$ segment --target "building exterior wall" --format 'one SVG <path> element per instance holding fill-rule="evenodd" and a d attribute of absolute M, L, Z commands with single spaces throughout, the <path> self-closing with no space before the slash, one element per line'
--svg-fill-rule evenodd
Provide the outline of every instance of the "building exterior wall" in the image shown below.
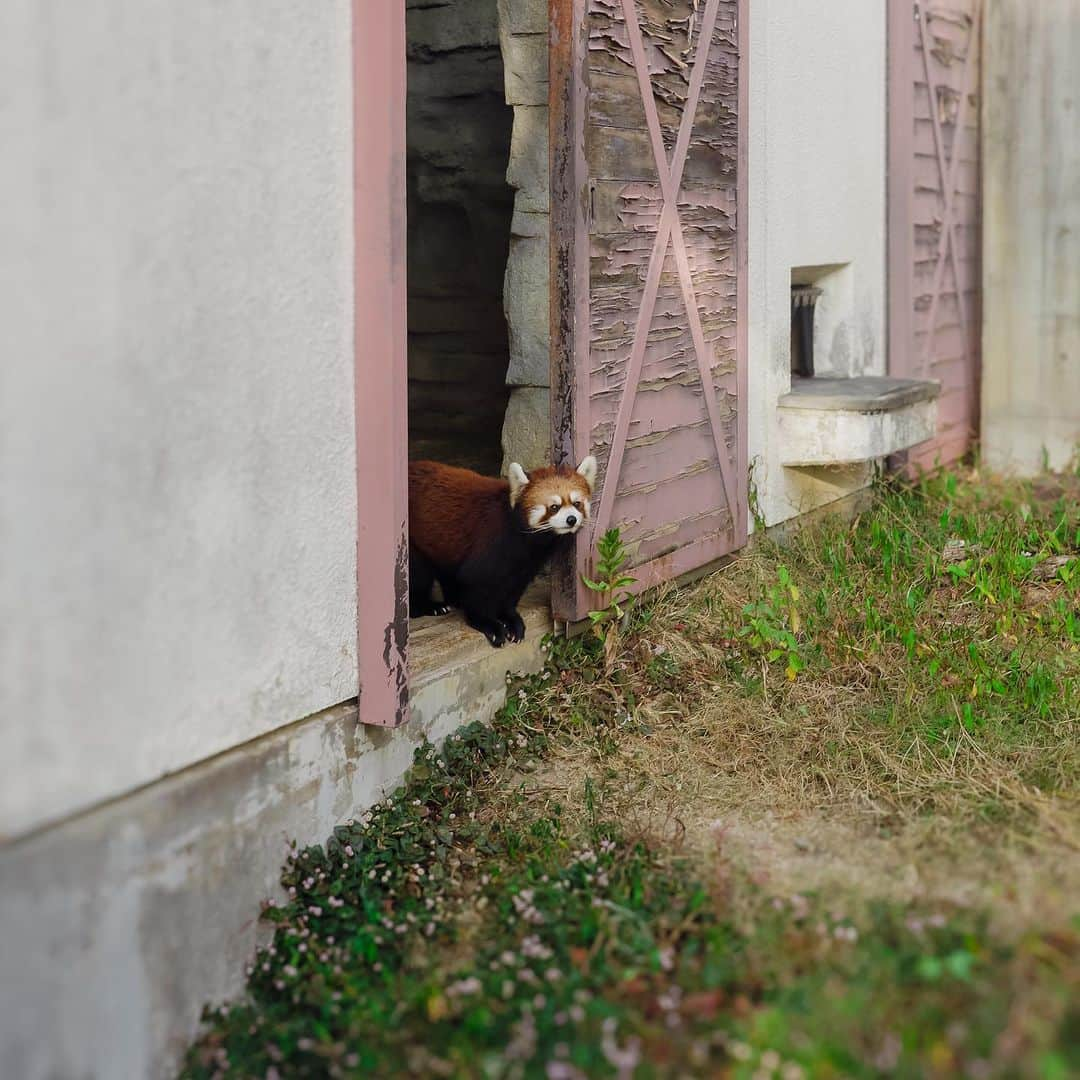
<path fill-rule="evenodd" d="M 385 79 L 404 88 L 404 61 L 383 48 L 400 0 L 383 0 L 382 19 L 366 19 L 369 0 L 338 0 L 315 11 L 274 0 L 231 5 L 110 2 L 93 11 L 20 0 L 0 12 L 0 219 L 0 544 L 0 972 L 0 1077 L 171 1077 L 207 1003 L 239 992 L 259 933 L 258 902 L 274 895 L 289 843 L 315 844 L 397 784 L 418 745 L 492 713 L 505 696 L 507 668 L 536 670 L 547 620 L 531 616 L 527 643 L 475 657 L 466 640 L 411 678 L 411 723 L 395 731 L 361 727 L 357 707 L 357 524 L 357 478 L 388 505 L 387 486 L 405 459 L 357 474 L 354 402 L 386 385 L 385 304 L 372 314 L 363 282 L 393 283 L 393 253 L 364 237 L 397 235 L 375 191 L 393 190 L 394 162 L 372 153 L 358 162 L 354 251 L 354 147 L 389 146 L 396 98 L 354 138 L 353 92 L 387 105 Z"/>
<path fill-rule="evenodd" d="M 0 140 L 14 165 L 0 172 L 0 273 L 4 334 L 0 371 L 0 712 L 0 927 L 0 969 L 21 975 L 0 985 L 0 1076 L 169 1076 L 205 1001 L 238 991 L 257 934 L 256 905 L 273 890 L 288 841 L 317 842 L 397 782 L 421 736 L 436 739 L 495 704 L 507 665 L 501 654 L 413 690 L 414 723 L 394 733 L 357 728 L 355 445 L 353 423 L 352 17 L 368 0 L 316 5 L 113 0 L 92 12 L 46 0 L 16 0 L 0 8 Z M 883 371 L 884 239 L 884 14 L 861 0 L 835 0 L 836 11 L 802 12 L 794 0 L 753 0 L 751 6 L 751 444 L 766 516 L 775 522 L 855 487 L 862 479 L 781 469 L 775 404 L 787 386 L 790 269 L 810 266 L 826 286 L 824 370 Z M 546 222 L 546 123 L 537 7 L 501 5 L 507 100 L 516 109 L 509 178 L 517 193 L 506 293 L 508 327 L 534 362 L 546 353 Z M 509 376 L 521 390 L 548 394 L 536 367 Z"/>
<path fill-rule="evenodd" d="M 265 943 L 266 929 L 257 921 L 261 901 L 285 898 L 278 881 L 291 844 L 323 843 L 336 825 L 356 816 L 397 783 L 423 739 L 440 740 L 505 691 L 504 673 L 492 649 L 486 670 L 469 671 L 450 685 L 435 683 L 419 692 L 412 723 L 393 732 L 359 726 L 355 703 L 335 708 L 285 728 L 0 851 L 0 1076 L 14 1080 L 154 1080 L 174 1077 L 183 1052 L 197 1032 L 203 1005 L 240 994 L 257 943 Z M 529 656 L 533 665 L 542 655 L 537 646 Z"/>
<path fill-rule="evenodd" d="M 224 6 L 210 1 L 110 0 L 108 6 L 13 0 L 0 10 L 0 304 L 4 310 L 0 378 L 0 636 L 0 728 L 0 837 L 21 834 L 356 695 L 356 513 L 353 414 L 350 4 L 339 0 L 313 8 L 280 0 L 247 0 Z"/>
<path fill-rule="evenodd" d="M 777 401 L 790 387 L 790 288 L 793 270 L 801 269 L 800 278 L 824 288 L 817 318 L 816 371 L 824 375 L 885 374 L 886 162 L 886 0 L 838 0 L 811 5 L 795 0 L 754 0 L 750 7 L 750 302 L 749 325 L 750 458 L 758 512 L 771 525 L 849 493 L 869 480 L 869 467 L 805 469 L 784 468 Z"/>
<path fill-rule="evenodd" d="M 1080 447 L 1080 140 L 1080 6 L 1073 0 L 987 0 L 984 47 L 983 186 L 984 210 L 982 440 L 985 462 L 994 469 L 1027 474 L 1069 466 Z"/>

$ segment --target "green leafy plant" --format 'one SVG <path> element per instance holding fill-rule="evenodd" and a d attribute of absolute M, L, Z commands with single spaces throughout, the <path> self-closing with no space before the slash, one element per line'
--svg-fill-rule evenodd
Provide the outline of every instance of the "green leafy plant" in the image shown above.
<path fill-rule="evenodd" d="M 763 655 L 769 663 L 785 658 L 787 679 L 794 681 L 805 666 L 798 637 L 801 627 L 801 620 L 798 608 L 800 593 L 787 568 L 781 564 L 777 572 L 777 584 L 769 588 L 760 600 L 745 605 L 743 611 L 748 621 L 738 632 L 755 651 Z"/>
<path fill-rule="evenodd" d="M 598 597 L 599 603 L 597 608 L 589 612 L 588 616 L 596 631 L 603 635 L 603 627 L 611 622 L 623 620 L 626 614 L 626 607 L 631 598 L 629 587 L 637 580 L 623 572 L 630 555 L 622 541 L 619 528 L 611 528 L 597 542 L 597 556 L 595 565 L 596 581 L 582 575 L 582 580 L 586 587 Z"/>

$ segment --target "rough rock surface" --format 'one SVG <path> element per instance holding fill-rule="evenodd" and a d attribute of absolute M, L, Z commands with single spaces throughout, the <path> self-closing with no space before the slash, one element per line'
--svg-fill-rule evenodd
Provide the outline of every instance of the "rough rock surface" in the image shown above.
<path fill-rule="evenodd" d="M 411 457 L 431 457 L 493 474 L 500 462 L 499 436 L 507 400 L 506 375 L 509 359 L 509 335 L 503 308 L 503 278 L 509 250 L 514 193 L 506 181 L 514 112 L 506 105 L 496 0 L 408 0 L 406 7 L 408 55 L 407 142 L 409 420 Z"/>
<path fill-rule="evenodd" d="M 514 212 L 505 278 L 504 305 L 510 340 L 510 360 L 505 381 L 513 388 L 503 430 L 504 467 L 512 460 L 534 464 L 548 461 L 550 449 L 549 295 L 550 291 L 549 255 L 548 82 L 547 13 L 545 0 L 499 0 L 500 37 L 504 61 L 506 101 L 513 106 L 514 119 L 507 179 L 515 191 Z"/>

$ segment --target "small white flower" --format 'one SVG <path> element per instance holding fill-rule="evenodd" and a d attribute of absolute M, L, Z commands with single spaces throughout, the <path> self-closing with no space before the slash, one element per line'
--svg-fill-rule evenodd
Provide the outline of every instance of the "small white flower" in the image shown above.
<path fill-rule="evenodd" d="M 743 1042 L 735 1041 L 730 1044 L 728 1048 L 731 1057 L 739 1061 L 748 1061 L 752 1055 L 752 1050 L 750 1046 Z"/>

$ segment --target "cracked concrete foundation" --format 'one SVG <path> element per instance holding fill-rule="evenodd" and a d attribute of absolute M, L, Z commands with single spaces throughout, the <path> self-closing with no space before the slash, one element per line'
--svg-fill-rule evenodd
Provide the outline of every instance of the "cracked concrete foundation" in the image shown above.
<path fill-rule="evenodd" d="M 63 1078 L 173 1078 L 182 1054 L 196 1032 L 203 1004 L 223 1001 L 243 990 L 245 967 L 267 935 L 257 920 L 260 900 L 283 896 L 278 878 L 291 844 L 324 843 L 336 826 L 360 813 L 397 784 L 424 739 L 437 743 L 465 723 L 489 718 L 504 700 L 507 671 L 536 671 L 543 665 L 542 637 L 552 629 L 545 609 L 526 612 L 527 638 L 522 644 L 497 651 L 463 625 L 427 649 L 429 663 L 412 664 L 410 723 L 397 730 L 362 727 L 355 701 L 327 710 L 0 849 L 0 1077 L 24 1080 Z"/>

